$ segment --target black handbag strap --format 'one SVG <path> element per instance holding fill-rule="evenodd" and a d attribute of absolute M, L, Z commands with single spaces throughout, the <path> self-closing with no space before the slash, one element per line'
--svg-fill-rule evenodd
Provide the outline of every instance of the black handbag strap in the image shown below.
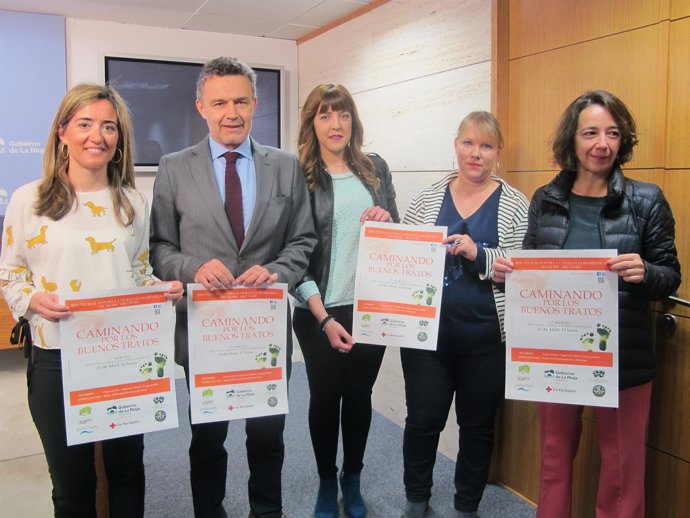
<path fill-rule="evenodd" d="M 23 349 L 24 357 L 29 358 L 30 356 L 32 344 L 31 330 L 29 322 L 26 318 L 20 317 L 19 319 L 12 329 L 10 336 L 10 343 L 14 345 L 18 345 Z"/>

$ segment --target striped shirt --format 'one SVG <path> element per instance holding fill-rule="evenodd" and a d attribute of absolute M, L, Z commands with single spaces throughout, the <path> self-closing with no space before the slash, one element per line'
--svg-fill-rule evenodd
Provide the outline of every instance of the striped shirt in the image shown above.
<path fill-rule="evenodd" d="M 519 191 L 511 186 L 499 177 L 491 177 L 502 185 L 497 218 L 498 248 L 485 248 L 486 256 L 484 267 L 474 264 L 480 279 L 490 281 L 492 274 L 491 265 L 497 257 L 505 257 L 507 250 L 522 249 L 522 241 L 527 228 L 528 202 L 525 196 Z M 403 223 L 413 225 L 434 225 L 440 210 L 447 187 L 458 176 L 456 171 L 423 190 L 414 196 L 403 218 Z M 492 288 L 501 330 L 501 338 L 505 341 L 504 319 L 505 307 L 505 294 L 494 284 Z"/>

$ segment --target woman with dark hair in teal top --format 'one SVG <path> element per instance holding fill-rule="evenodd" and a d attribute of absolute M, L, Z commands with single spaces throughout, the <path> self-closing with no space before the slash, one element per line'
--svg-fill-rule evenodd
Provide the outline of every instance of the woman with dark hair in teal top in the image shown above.
<path fill-rule="evenodd" d="M 362 153 L 363 131 L 352 96 L 343 85 L 321 84 L 311 92 L 303 106 L 298 144 L 300 163 L 306 178 L 316 230 L 319 238 L 306 273 L 296 290 L 297 301 L 293 323 L 305 360 L 310 390 L 309 425 L 320 481 L 314 518 L 335 518 L 338 514 L 337 466 L 336 462 L 339 434 L 342 427 L 343 461 L 340 478 L 344 507 L 349 518 L 364 518 L 368 512 L 360 491 L 360 476 L 371 419 L 371 394 L 385 351 L 381 346 L 354 343 L 351 335 L 355 270 L 360 228 L 364 221 L 399 221 L 390 171 L 385 161 L 379 155 Z"/>

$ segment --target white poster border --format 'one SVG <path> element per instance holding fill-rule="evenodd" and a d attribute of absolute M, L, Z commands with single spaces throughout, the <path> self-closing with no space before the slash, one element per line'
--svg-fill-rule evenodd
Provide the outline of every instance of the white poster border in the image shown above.
<path fill-rule="evenodd" d="M 187 289 L 188 304 L 190 413 L 192 424 L 233 420 L 289 413 L 287 382 L 287 285 L 282 282 L 254 288 L 239 286 L 225 290 L 205 290 L 201 284 L 188 284 Z"/>
<path fill-rule="evenodd" d="M 362 227 L 360 234 L 355 281 L 352 336 L 355 342 L 378 345 L 429 350 L 436 350 L 438 335 L 445 263 L 447 251 L 443 241 L 447 234 L 447 226 L 420 226 L 366 221 Z"/>
<path fill-rule="evenodd" d="M 59 299 L 73 310 L 72 316 L 60 321 L 63 391 L 67 438 L 69 445 L 98 441 L 178 427 L 174 361 L 174 311 L 165 294 L 169 288 L 166 284 L 122 289 L 67 293 L 59 293 Z"/>
<path fill-rule="evenodd" d="M 507 275 L 505 284 L 506 302 L 505 320 L 506 340 L 506 376 L 505 395 L 507 399 L 573 404 L 617 408 L 618 401 L 618 276 L 607 268 L 606 261 L 617 255 L 617 250 L 604 249 L 600 250 L 523 250 L 510 252 L 509 257 L 515 264 L 515 270 Z"/>

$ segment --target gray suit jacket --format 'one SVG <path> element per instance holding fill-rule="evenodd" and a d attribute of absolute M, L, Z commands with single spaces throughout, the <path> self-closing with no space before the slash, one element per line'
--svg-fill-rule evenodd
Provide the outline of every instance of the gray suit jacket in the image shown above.
<path fill-rule="evenodd" d="M 307 190 L 302 171 L 295 156 L 277 149 L 263 146 L 251 140 L 257 183 L 255 208 L 242 247 L 238 250 L 215 179 L 208 138 L 196 145 L 161 158 L 154 185 L 151 215 L 151 233 L 150 238 L 151 262 L 156 276 L 164 280 L 178 279 L 185 284 L 194 282 L 194 275 L 201 265 L 215 257 L 224 263 L 234 276 L 238 276 L 256 263 L 263 266 L 271 273 L 278 273 L 278 282 L 285 282 L 292 288 L 301 279 L 316 241 Z M 185 365 L 188 359 L 186 298 L 177 305 L 176 348 L 176 362 Z"/>

